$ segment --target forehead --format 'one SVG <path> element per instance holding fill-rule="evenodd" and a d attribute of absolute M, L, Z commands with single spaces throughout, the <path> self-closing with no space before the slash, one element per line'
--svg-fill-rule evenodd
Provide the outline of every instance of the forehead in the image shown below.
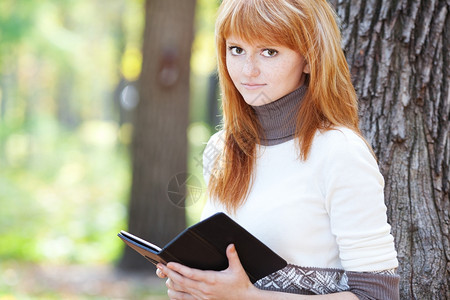
<path fill-rule="evenodd" d="M 279 41 L 256 38 L 251 40 L 246 39 L 234 34 L 230 35 L 225 38 L 227 44 L 233 44 L 243 46 L 248 46 L 260 48 L 270 46 L 284 47 L 287 45 L 284 45 Z"/>
<path fill-rule="evenodd" d="M 216 25 L 216 33 L 222 38 L 226 40 L 232 36 L 253 45 L 257 43 L 268 45 L 284 45 L 292 49 L 296 47 L 296 33 L 297 23 L 295 19 L 299 16 L 293 16 L 294 12 L 284 6 L 280 0 L 224 0 L 224 4 L 223 9 L 219 16 Z"/>

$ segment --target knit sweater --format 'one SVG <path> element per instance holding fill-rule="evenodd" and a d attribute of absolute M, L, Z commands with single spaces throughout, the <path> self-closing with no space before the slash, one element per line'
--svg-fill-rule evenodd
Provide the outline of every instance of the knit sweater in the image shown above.
<path fill-rule="evenodd" d="M 384 181 L 373 156 L 364 141 L 351 130 L 343 127 L 316 133 L 308 159 L 304 161 L 299 160 L 297 142 L 293 137 L 295 128 L 279 130 L 272 130 L 287 113 L 292 113 L 292 107 L 298 107 L 298 96 L 300 89 L 279 100 L 254 109 L 265 132 L 263 144 L 257 146 L 257 158 L 250 192 L 244 204 L 233 214 L 226 211 L 225 207 L 212 199 L 207 201 L 202 214 L 203 219 L 222 210 L 282 257 L 289 263 L 288 267 L 255 283 L 259 288 L 306 294 L 324 294 L 349 290 L 362 299 L 398 299 L 398 275 L 373 273 L 393 269 L 398 266 L 393 240 L 387 220 L 383 194 Z M 223 132 L 221 131 L 211 137 L 204 151 L 204 162 L 211 162 L 214 153 L 218 155 L 223 150 Z M 271 114 L 273 120 L 267 119 L 262 112 L 276 102 L 278 115 Z M 208 183 L 212 164 L 204 163 L 204 181 Z"/>

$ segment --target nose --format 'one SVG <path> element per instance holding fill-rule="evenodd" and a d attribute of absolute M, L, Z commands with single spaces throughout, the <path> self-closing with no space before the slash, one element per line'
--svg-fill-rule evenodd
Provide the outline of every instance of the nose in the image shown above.
<path fill-rule="evenodd" d="M 243 68 L 243 73 L 245 76 L 252 77 L 257 77 L 260 73 L 259 67 L 258 67 L 257 63 L 253 57 L 249 56 L 246 60 L 244 65 Z"/>

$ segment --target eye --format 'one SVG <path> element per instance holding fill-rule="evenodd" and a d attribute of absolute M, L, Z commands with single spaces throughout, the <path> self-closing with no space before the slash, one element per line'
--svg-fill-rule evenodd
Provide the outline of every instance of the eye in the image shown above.
<path fill-rule="evenodd" d="M 273 49 L 266 49 L 262 51 L 263 56 L 269 57 L 273 57 L 277 55 L 278 53 L 278 51 Z"/>
<path fill-rule="evenodd" d="M 234 56 L 240 55 L 244 53 L 244 50 L 242 48 L 235 46 L 232 46 L 228 47 L 232 55 L 236 55 Z"/>

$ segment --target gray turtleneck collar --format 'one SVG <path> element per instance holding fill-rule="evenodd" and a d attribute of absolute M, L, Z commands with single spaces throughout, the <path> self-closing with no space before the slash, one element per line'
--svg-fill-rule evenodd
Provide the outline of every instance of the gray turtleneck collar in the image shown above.
<path fill-rule="evenodd" d="M 261 143 L 263 145 L 268 146 L 280 144 L 294 138 L 296 126 L 296 118 L 300 103 L 305 94 L 307 89 L 305 84 L 294 91 L 277 100 L 261 106 L 252 106 L 259 120 L 265 135 L 260 135 Z"/>

